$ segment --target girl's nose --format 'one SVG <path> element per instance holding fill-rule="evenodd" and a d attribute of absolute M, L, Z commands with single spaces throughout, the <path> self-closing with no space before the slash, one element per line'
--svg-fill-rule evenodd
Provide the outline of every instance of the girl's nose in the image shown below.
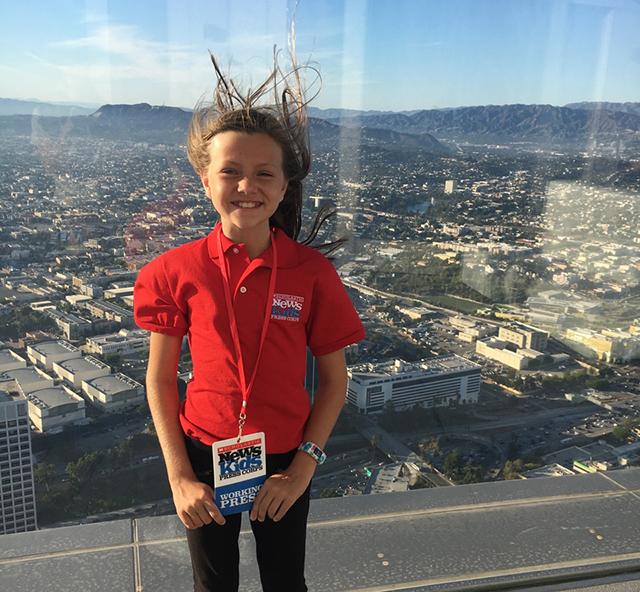
<path fill-rule="evenodd" d="M 243 177 L 238 184 L 238 191 L 242 193 L 246 193 L 247 194 L 255 192 L 255 185 L 252 180 L 248 177 Z"/>

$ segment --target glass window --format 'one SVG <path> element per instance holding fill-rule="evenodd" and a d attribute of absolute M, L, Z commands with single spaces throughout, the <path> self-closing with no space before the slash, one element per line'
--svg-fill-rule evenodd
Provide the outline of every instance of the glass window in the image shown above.
<path fill-rule="evenodd" d="M 309 112 L 314 167 L 305 182 L 303 236 L 324 203 L 338 210 L 320 234 L 324 238 L 349 237 L 334 262 L 367 329 L 367 339 L 346 352 L 350 376 L 348 406 L 335 430 L 340 436 L 361 434 L 362 453 L 350 460 L 354 467 L 399 461 L 417 466 L 422 477 L 443 486 L 574 474 L 578 471 L 632 470 L 640 444 L 640 218 L 639 199 L 640 63 L 639 58 L 640 4 L 629 0 L 341 1 L 300 1 L 296 11 L 296 49 L 311 102 Z M 185 137 L 191 110 L 201 97 L 210 98 L 214 79 L 208 49 L 233 66 L 240 84 L 255 85 L 270 69 L 274 44 L 286 69 L 291 2 L 218 1 L 161 3 L 45 3 L 35 16 L 29 3 L 17 3 L 5 28 L 0 62 L 7 86 L 0 104 L 0 321 L 12 347 L 66 339 L 57 355 L 93 355 L 129 379 L 144 381 L 147 336 L 132 336 L 132 287 L 140 267 L 164 251 L 207 236 L 217 219 L 186 156 Z M 127 452 L 122 429 L 128 419 L 135 438 L 147 427 L 143 409 L 105 419 L 106 411 L 87 400 L 84 409 L 58 415 L 50 437 L 33 434 L 33 450 L 54 455 L 57 468 L 78 460 L 78 450 L 101 450 L 95 483 L 111 483 L 115 454 L 150 470 L 156 465 Z M 368 480 L 355 480 L 346 459 L 336 453 L 324 467 L 337 475 L 312 494 L 369 494 Z M 14 454 L 29 449 L 11 420 L 0 439 L 2 469 L 22 469 L 32 461 Z M 19 404 L 17 427 L 28 425 L 27 405 Z M 193 370 L 189 354 L 180 359 L 181 377 Z M 8 470 L 2 470 L 3 491 L 10 491 Z M 93 419 L 95 431 L 72 424 Z M 68 487 L 59 474 L 50 487 Z M 32 411 L 47 408 L 33 398 Z M 149 481 L 166 479 L 160 469 Z"/>

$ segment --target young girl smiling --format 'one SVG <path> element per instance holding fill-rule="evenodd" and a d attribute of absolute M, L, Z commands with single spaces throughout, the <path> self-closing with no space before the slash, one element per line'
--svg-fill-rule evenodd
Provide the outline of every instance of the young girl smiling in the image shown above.
<path fill-rule="evenodd" d="M 188 155 L 221 221 L 207 237 L 166 252 L 141 270 L 134 292 L 136 324 L 152 332 L 147 377 L 148 400 L 165 460 L 177 514 L 186 527 L 194 574 L 194 591 L 238 591 L 238 538 L 242 514 L 222 514 L 215 501 L 212 444 L 249 434 L 266 447 L 266 477 L 249 510 L 262 586 L 266 592 L 306 592 L 304 574 L 305 541 L 311 479 L 345 399 L 347 378 L 343 348 L 364 338 L 364 329 L 331 262 L 319 251 L 297 241 L 301 226 L 302 182 L 311 168 L 306 109 L 297 73 L 295 87 L 284 85 L 278 67 L 257 92 L 244 94 L 222 74 L 212 56 L 218 80 L 214 104 L 195 110 L 188 136 Z M 193 360 L 193 377 L 184 402 L 179 401 L 176 378 L 183 336 L 187 335 Z M 307 347 L 316 357 L 320 383 L 311 407 L 304 385 Z M 256 105 L 272 89 L 275 96 L 270 106 Z M 309 239 L 314 240 L 322 221 L 319 217 Z"/>

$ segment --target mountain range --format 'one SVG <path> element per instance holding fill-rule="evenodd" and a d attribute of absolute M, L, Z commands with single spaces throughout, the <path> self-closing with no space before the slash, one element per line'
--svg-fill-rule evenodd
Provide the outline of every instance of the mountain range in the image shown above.
<path fill-rule="evenodd" d="M 583 143 L 587 141 L 640 140 L 640 103 L 593 103 L 585 102 L 559 107 L 548 105 L 495 105 L 425 110 L 404 113 L 310 108 L 311 133 L 314 141 L 329 148 L 353 143 L 391 146 L 395 148 L 418 149 L 439 153 L 448 151 L 439 140 L 501 142 Z M 13 101 L 17 114 L 0 116 L 0 129 L 17 133 L 33 133 L 34 127 L 45 133 L 158 143 L 183 143 L 192 111 L 174 107 L 154 106 L 144 103 L 133 105 L 105 105 L 89 114 L 76 114 L 66 106 L 67 114 L 63 116 L 52 116 L 52 112 L 39 103 L 15 105 L 28 102 Z M 0 99 L 0 114 L 10 107 L 7 99 Z"/>
<path fill-rule="evenodd" d="M 0 132 L 27 135 L 42 134 L 52 138 L 75 137 L 103 138 L 116 141 L 123 140 L 151 143 L 176 144 L 184 143 L 192 112 L 180 108 L 142 104 L 131 105 L 104 105 L 90 115 L 62 117 L 18 114 L 10 116 L 0 116 Z M 428 133 L 412 134 L 383 129 L 353 128 L 345 127 L 318 118 L 310 118 L 310 132 L 315 146 L 327 150 L 352 145 L 369 145 L 392 146 L 397 149 L 421 149 L 434 153 L 448 153 L 449 149 Z"/>
<path fill-rule="evenodd" d="M 558 141 L 574 141 L 594 137 L 638 136 L 640 132 L 640 103 L 626 103 L 623 110 L 615 110 L 616 104 L 608 104 L 610 108 L 588 104 L 579 104 L 575 107 L 557 107 L 549 105 L 527 105 L 481 106 L 444 110 L 424 110 L 408 115 L 398 113 L 388 114 L 365 114 L 336 118 L 332 117 L 327 120 L 348 127 L 361 127 L 385 129 L 401 132 L 422 133 L 428 132 L 438 138 L 455 140 L 478 139 L 500 141 L 538 140 L 551 139 Z"/>

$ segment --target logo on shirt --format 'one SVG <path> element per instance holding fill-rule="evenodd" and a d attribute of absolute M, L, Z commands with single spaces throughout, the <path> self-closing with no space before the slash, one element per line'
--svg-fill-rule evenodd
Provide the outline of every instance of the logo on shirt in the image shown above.
<path fill-rule="evenodd" d="M 304 302 L 304 297 L 294 295 L 280 294 L 274 294 L 271 318 L 272 319 L 294 322 L 299 322 Z"/>

